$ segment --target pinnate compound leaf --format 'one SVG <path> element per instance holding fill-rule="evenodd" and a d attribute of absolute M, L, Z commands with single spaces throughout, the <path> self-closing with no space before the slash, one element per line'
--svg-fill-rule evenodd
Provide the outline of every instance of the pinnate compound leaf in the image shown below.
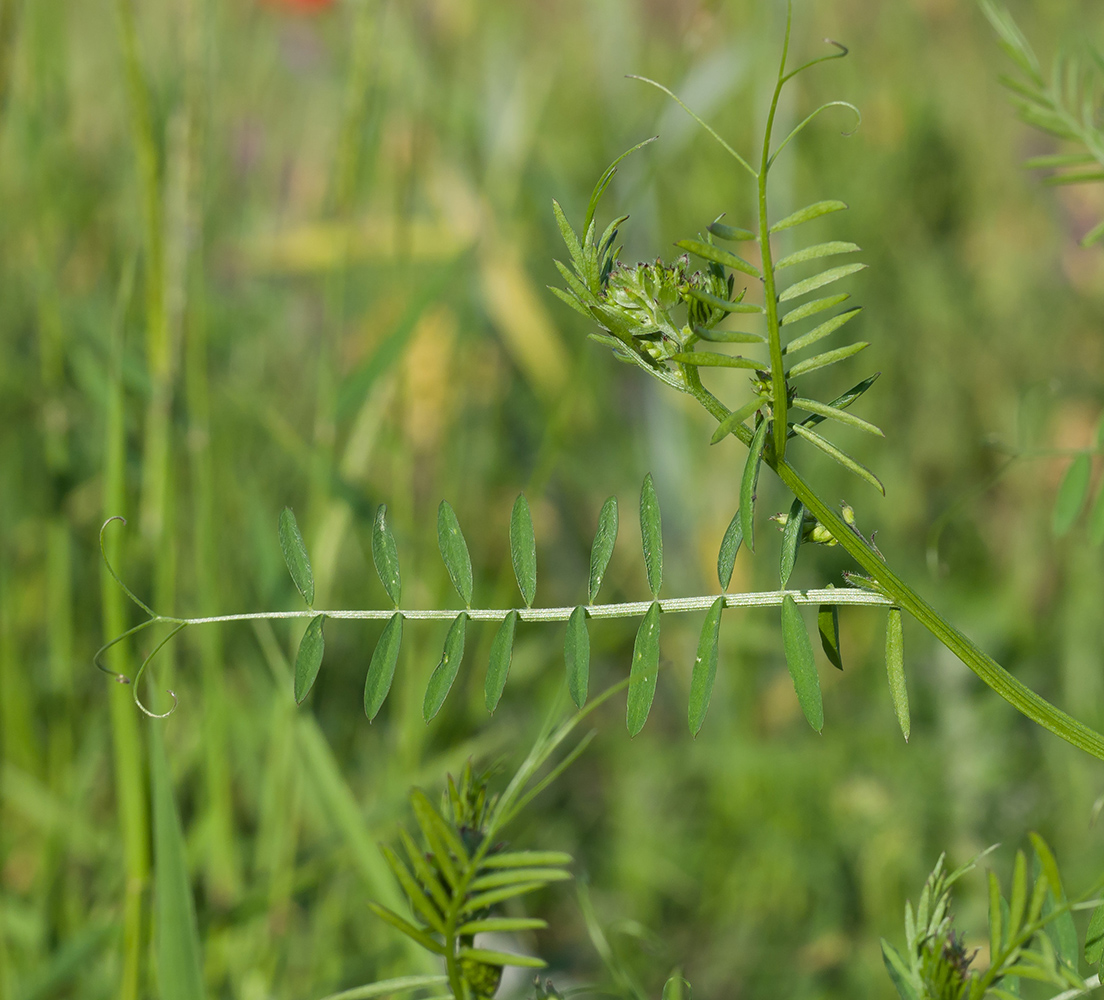
<path fill-rule="evenodd" d="M 645 477 L 642 487 L 640 499 L 640 522 L 643 552 L 649 587 L 653 597 L 657 597 L 661 586 L 663 565 L 661 515 L 652 477 L 650 473 Z"/>
<path fill-rule="evenodd" d="M 284 559 L 293 581 L 308 607 L 313 607 L 315 589 L 313 575 L 305 545 L 294 514 L 290 507 L 284 507 L 279 518 L 279 536 Z"/>
<path fill-rule="evenodd" d="M 438 539 L 440 551 L 451 580 L 465 606 L 470 607 L 472 598 L 473 586 L 472 568 L 468 549 L 454 510 L 447 501 L 441 500 L 438 512 Z"/>
<path fill-rule="evenodd" d="M 589 681 L 590 645 L 585 609 L 577 606 L 572 612 L 568 620 L 565 638 L 564 652 L 566 675 L 569 692 L 576 706 L 582 708 L 586 701 Z"/>
<path fill-rule="evenodd" d="M 463 655 L 468 614 L 461 612 L 451 625 L 446 636 L 441 660 L 433 672 L 428 683 L 423 703 L 423 717 L 427 723 L 438 714 L 455 680 Z"/>
<path fill-rule="evenodd" d="M 534 531 L 529 504 L 524 495 L 518 495 L 512 510 L 510 526 L 510 538 L 512 562 L 519 589 L 527 607 L 531 607 L 535 598 L 536 580 L 536 547 Z"/>
<path fill-rule="evenodd" d="M 861 263 L 855 263 L 831 268 L 796 283 L 786 288 L 779 296 L 779 302 L 788 301 L 842 279 L 865 269 L 868 265 Z"/>
<path fill-rule="evenodd" d="M 780 557 L 780 587 L 785 589 L 795 564 L 798 550 L 802 541 L 804 514 L 804 507 L 800 499 L 795 498 L 792 504 L 783 530 L 783 534 Z"/>
<path fill-rule="evenodd" d="M 838 669 L 842 671 L 843 667 L 840 645 L 838 610 L 838 605 L 821 604 L 818 611 L 818 629 L 823 650 L 829 661 Z"/>
<path fill-rule="evenodd" d="M 298 647 L 294 669 L 294 694 L 296 703 L 301 704 L 314 684 L 322 662 L 324 651 L 324 638 L 323 631 L 324 615 L 317 615 L 311 619 Z"/>
<path fill-rule="evenodd" d="M 773 233 L 798 225 L 835 211 L 845 210 L 849 207 L 844 202 L 837 200 L 825 200 L 817 202 L 795 212 L 772 225 L 769 231 Z"/>
<path fill-rule="evenodd" d="M 385 591 L 397 608 L 401 602 L 401 582 L 396 542 L 386 518 L 387 507 L 381 504 L 373 521 L 371 544 L 373 562 Z"/>
<path fill-rule="evenodd" d="M 776 270 L 802 263 L 827 256 L 861 251 L 860 247 L 854 243 L 841 241 L 832 241 L 810 246 L 785 256 L 778 261 L 775 265 Z"/>
<path fill-rule="evenodd" d="M 488 712 L 493 713 L 496 709 L 502 694 L 507 678 L 511 662 L 515 631 L 519 613 L 512 609 L 506 615 L 495 634 L 490 651 L 489 664 L 484 686 L 485 704 Z"/>
<path fill-rule="evenodd" d="M 847 455 L 820 435 L 801 424 L 793 424 L 793 430 L 820 449 L 844 467 L 872 485 L 884 496 L 886 491 L 879 479 L 868 469 Z"/>
<path fill-rule="evenodd" d="M 760 270 L 747 261 L 730 252 L 716 246 L 698 241 L 686 239 L 676 242 L 676 246 L 704 259 L 757 278 L 762 278 Z"/>
<path fill-rule="evenodd" d="M 736 511 L 730 522 L 723 537 L 719 552 L 717 565 L 719 582 L 722 590 L 727 590 L 731 580 L 735 560 L 742 541 L 743 535 L 740 510 Z"/>
<path fill-rule="evenodd" d="M 904 665 L 903 646 L 903 625 L 901 608 L 889 608 L 885 649 L 887 673 L 894 710 L 905 741 L 910 739 L 910 713 Z"/>
<path fill-rule="evenodd" d="M 741 479 L 739 515 L 740 513 L 742 538 L 750 551 L 754 552 L 754 509 L 757 484 L 762 452 L 771 421 L 762 419 L 754 434 Z"/>
<path fill-rule="evenodd" d="M 364 693 L 364 710 L 369 721 L 373 720 L 379 711 L 390 690 L 401 646 L 403 631 L 403 615 L 397 611 L 387 622 L 373 652 L 366 678 Z"/>
<path fill-rule="evenodd" d="M 659 663 L 660 607 L 658 601 L 653 601 L 641 622 L 635 639 L 628 692 L 626 722 L 629 733 L 632 738 L 641 731 L 647 719 L 655 694 Z"/>
<path fill-rule="evenodd" d="M 697 652 L 692 671 L 688 710 L 688 722 L 691 734 L 695 737 L 701 729 L 709 706 L 718 662 L 719 630 L 724 598 L 719 596 L 709 608 L 702 626 Z"/>
<path fill-rule="evenodd" d="M 1066 471 L 1059 486 L 1053 512 L 1052 525 L 1055 536 L 1061 537 L 1069 532 L 1083 507 L 1088 491 L 1091 472 L 1091 461 L 1089 455 L 1084 453 L 1076 456 Z"/>
<path fill-rule="evenodd" d="M 821 732 L 824 722 L 822 699 L 812 648 L 803 618 L 793 597 L 787 593 L 783 601 L 781 613 L 784 651 L 799 703 L 810 726 L 817 732 Z"/>
<path fill-rule="evenodd" d="M 593 604 L 596 600 L 613 551 L 618 529 L 618 507 L 616 497 L 610 496 L 604 503 L 599 514 L 598 525 L 591 552 L 588 592 L 588 602 Z"/>

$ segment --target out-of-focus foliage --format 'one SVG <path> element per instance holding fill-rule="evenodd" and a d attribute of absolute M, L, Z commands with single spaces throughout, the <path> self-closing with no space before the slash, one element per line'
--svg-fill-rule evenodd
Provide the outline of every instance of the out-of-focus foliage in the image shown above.
<path fill-rule="evenodd" d="M 632 504 L 649 469 L 663 504 L 665 586 L 673 593 L 709 593 L 718 545 L 735 508 L 744 453 L 733 442 L 709 448 L 710 423 L 586 340 L 591 326 L 546 292 L 561 245 L 550 202 L 581 219 L 596 172 L 636 141 L 661 137 L 625 162 L 603 201 L 612 215 L 632 214 L 623 261 L 650 259 L 719 216 L 747 217 L 752 190 L 678 108 L 625 73 L 661 79 L 742 149 L 760 132 L 786 5 L 738 0 L 403 0 L 308 5 L 172 0 L 136 6 L 130 37 L 125 3 L 2 0 L 0 33 L 0 993 L 22 999 L 157 994 L 149 963 L 153 905 L 147 760 L 150 724 L 160 727 L 192 882 L 207 995 L 305 997 L 424 968 L 364 903 L 404 904 L 376 845 L 405 820 L 407 787 L 523 746 L 563 679 L 562 643 L 519 622 L 509 684 L 489 719 L 482 684 L 494 629 L 472 623 L 453 694 L 428 726 L 421 701 L 446 628 L 408 623 L 391 693 L 371 726 L 359 707 L 378 627 L 328 622 L 325 664 L 306 703 L 295 709 L 290 673 L 302 626 L 233 626 L 187 632 L 155 662 L 146 696 L 156 711 L 180 701 L 169 721 L 139 718 L 126 691 L 90 667 L 104 634 L 134 623 L 100 575 L 97 529 L 110 513 L 128 517 L 115 563 L 156 608 L 185 615 L 299 606 L 275 530 L 281 509 L 293 506 L 312 561 L 316 607 L 392 605 L 372 568 L 372 517 L 382 501 L 403 554 L 403 604 L 444 607 L 454 599 L 433 532 L 442 497 L 466 527 L 478 600 L 495 607 L 514 601 L 508 530 L 513 499 L 524 488 L 535 528 L 542 604 L 582 603 L 594 523 L 607 495 Z M 1041 450 L 1089 446 L 1104 402 L 1104 255 L 1077 245 L 1104 211 L 1101 187 L 1040 188 L 1017 164 L 1054 147 L 1016 121 L 996 78 L 1007 62 L 979 10 L 945 0 L 874 4 L 834 0 L 796 5 L 796 52 L 839 38 L 852 55 L 806 74 L 780 112 L 791 125 L 826 93 L 858 104 L 865 122 L 850 139 L 825 115 L 792 144 L 774 182 L 778 216 L 825 196 L 848 200 L 845 238 L 864 247 L 862 338 L 881 377 L 863 401 L 888 442 L 840 429 L 841 443 L 886 484 L 887 500 L 859 494 L 841 469 L 810 454 L 819 487 L 850 500 L 881 550 L 910 568 L 925 594 L 1028 684 L 1098 728 L 1104 721 L 1104 576 L 1083 519 L 1055 544 L 1050 516 L 1068 457 L 1025 460 L 990 487 L 1003 459 L 992 439 Z M 571 853 L 618 960 L 656 995 L 676 962 L 701 996 L 892 996 L 877 941 L 895 933 L 902 902 L 944 848 L 961 859 L 1036 827 L 1054 848 L 1070 886 L 1091 884 L 1098 834 L 1087 821 L 1101 784 L 1097 767 L 987 695 L 959 665 L 909 631 L 911 742 L 905 746 L 887 704 L 880 616 L 843 609 L 838 626 L 846 671 L 820 668 L 826 713 L 837 722 L 818 737 L 799 715 L 773 615 L 728 611 L 709 716 L 695 741 L 686 736 L 685 709 L 700 621 L 664 622 L 660 680 L 647 727 L 630 743 L 617 706 L 604 711 L 587 759 L 536 804 L 519 842 Z M 594 974 L 585 920 L 568 892 L 531 901 L 551 926 L 534 941 L 557 983 Z M 1043 61 L 1064 41 L 1102 36 L 1098 4 L 1061 0 L 1011 8 Z M 602 584 L 606 600 L 647 598 L 636 528 L 627 517 Z M 594 623 L 589 634 L 594 689 L 629 672 L 633 624 Z M 835 583 L 848 562 L 837 548 L 808 547 L 789 585 Z M 730 589 L 775 588 L 777 560 L 739 555 Z M 780 489 L 763 475 L 759 510 L 785 509 Z M 811 377 L 825 399 L 847 387 L 828 369 Z M 981 914 L 986 900 L 964 883 L 959 912 Z"/>

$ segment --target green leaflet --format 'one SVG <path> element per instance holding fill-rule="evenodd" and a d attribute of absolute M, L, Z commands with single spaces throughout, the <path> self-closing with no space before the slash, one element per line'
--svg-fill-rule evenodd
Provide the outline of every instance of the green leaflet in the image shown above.
<path fill-rule="evenodd" d="M 803 223 L 835 211 L 844 210 L 849 207 L 843 202 L 838 200 L 823 200 L 810 205 L 787 216 L 770 227 L 770 233 L 774 233 Z"/>
<path fill-rule="evenodd" d="M 696 326 L 695 333 L 703 340 L 715 343 L 766 343 L 768 339 L 761 335 L 750 332 L 712 329 Z"/>
<path fill-rule="evenodd" d="M 296 703 L 301 704 L 314 684 L 322 662 L 324 651 L 324 638 L 323 631 L 324 615 L 317 615 L 311 619 L 298 647 L 294 668 L 294 694 Z"/>
<path fill-rule="evenodd" d="M 783 590 L 786 586 L 796 561 L 797 553 L 802 540 L 804 515 L 804 507 L 801 501 L 795 498 L 789 511 L 787 521 L 784 527 L 780 555 L 780 585 Z"/>
<path fill-rule="evenodd" d="M 831 268 L 791 285 L 782 292 L 779 297 L 780 302 L 788 301 L 865 269 L 867 265 L 860 263 L 856 263 Z"/>
<path fill-rule="evenodd" d="M 765 311 L 762 306 L 744 303 L 741 301 L 746 290 L 742 290 L 735 300 L 728 300 L 694 288 L 687 285 L 685 292 L 690 297 L 728 313 L 748 314 L 761 313 Z M 707 336 L 699 329 L 699 335 L 710 339 L 714 339 Z M 757 340 L 766 339 L 761 337 Z"/>
<path fill-rule="evenodd" d="M 738 227 L 734 227 L 723 224 L 719 222 L 714 222 L 707 227 L 709 232 L 721 239 L 732 242 L 741 241 L 748 241 L 757 239 L 756 234 L 749 230 Z"/>
<path fill-rule="evenodd" d="M 576 706 L 582 708 L 586 701 L 588 689 L 589 675 L 590 643 L 584 607 L 576 607 L 569 616 L 565 637 L 564 652 L 566 675 L 569 692 Z"/>
<path fill-rule="evenodd" d="M 724 601 L 724 597 L 718 597 L 709 608 L 703 623 L 696 656 L 692 670 L 688 710 L 688 722 L 691 734 L 696 737 L 702 726 L 709 706 L 715 678 L 718 660 L 719 628 Z"/>
<path fill-rule="evenodd" d="M 791 403 L 793 407 L 806 410 L 827 419 L 832 419 L 876 436 L 885 436 L 880 428 L 865 420 L 836 407 L 810 399 L 795 396 Z"/>
<path fill-rule="evenodd" d="M 396 544 L 391 529 L 386 519 L 387 505 L 380 504 L 373 522 L 371 544 L 373 562 L 385 591 L 397 608 L 401 602 L 401 582 Z"/>
<path fill-rule="evenodd" d="M 893 607 L 889 609 L 887 625 L 885 656 L 889 685 L 895 713 L 905 741 L 909 741 L 910 731 L 910 714 L 903 656 L 903 632 L 902 613 L 900 608 Z"/>
<path fill-rule="evenodd" d="M 517 611 L 511 610 L 507 614 L 497 630 L 491 645 L 489 663 L 484 685 L 485 703 L 488 712 L 493 713 L 497 707 L 506 682 L 511 662 L 516 625 L 519 616 Z"/>
<path fill-rule="evenodd" d="M 850 298 L 850 293 L 839 293 L 834 295 L 809 301 L 787 312 L 781 319 L 781 325 L 785 326 L 801 320 L 840 304 Z"/>
<path fill-rule="evenodd" d="M 390 690 L 401 646 L 403 631 L 403 615 L 397 611 L 387 622 L 374 649 L 366 677 L 364 693 L 364 710 L 369 721 L 373 720 L 379 711 Z"/>
<path fill-rule="evenodd" d="M 819 608 L 818 615 L 818 629 L 821 640 L 822 648 L 829 661 L 838 669 L 842 671 L 843 667 L 840 647 L 838 609 L 837 605 L 822 604 Z"/>
<path fill-rule="evenodd" d="M 718 425 L 711 438 L 710 444 L 717 444 L 726 437 L 739 425 L 759 408 L 764 401 L 762 397 L 756 397 L 752 401 L 729 413 Z"/>
<path fill-rule="evenodd" d="M 157 931 L 156 950 L 158 980 L 164 1000 L 202 1000 L 205 996 L 202 971 L 202 953 L 188 868 L 185 844 L 179 816 L 173 797 L 172 779 L 164 748 L 162 728 L 155 726 L 150 729 L 149 750 L 153 830 L 154 876 L 154 904 Z"/>
<path fill-rule="evenodd" d="M 1089 455 L 1084 453 L 1076 456 L 1065 472 L 1058 489 L 1053 512 L 1052 523 L 1054 534 L 1058 537 L 1062 537 L 1070 531 L 1084 504 L 1088 492 L 1091 470 L 1091 461 Z"/>
<path fill-rule="evenodd" d="M 577 273 L 583 276 L 586 272 L 586 268 L 581 245 L 578 237 L 572 228 L 558 202 L 554 198 L 553 203 L 553 212 L 562 237 L 571 257 L 572 263 Z"/>
<path fill-rule="evenodd" d="M 447 501 L 441 500 L 438 511 L 438 539 L 440 551 L 451 580 L 466 608 L 471 606 L 473 586 L 472 568 L 468 549 L 454 510 Z"/>
<path fill-rule="evenodd" d="M 868 342 L 858 341 L 840 348 L 820 354 L 795 364 L 787 373 L 788 377 L 793 378 L 828 366 L 842 361 L 860 352 L 869 346 Z"/>
<path fill-rule="evenodd" d="M 755 266 L 734 254 L 713 245 L 694 240 L 679 240 L 675 245 L 680 248 L 709 261 L 714 262 L 757 278 L 762 278 L 761 272 Z"/>
<path fill-rule="evenodd" d="M 791 340 L 783 349 L 783 353 L 787 355 L 795 353 L 832 334 L 858 315 L 862 311 L 862 307 L 853 307 L 820 324 L 804 334 Z"/>
<path fill-rule="evenodd" d="M 831 241 L 810 246 L 803 249 L 782 257 L 775 265 L 776 270 L 802 263 L 827 256 L 861 251 L 860 247 L 853 243 L 841 241 Z"/>
<path fill-rule="evenodd" d="M 741 480 L 739 515 L 740 513 L 742 538 L 750 551 L 754 552 L 754 512 L 755 496 L 762 451 L 769 427 L 770 421 L 763 418 L 754 432 Z"/>
<path fill-rule="evenodd" d="M 434 954 L 444 955 L 444 947 L 430 935 L 415 926 L 388 908 L 368 899 L 366 905 L 370 911 L 408 936 Z M 373 996 L 379 994 L 369 994 Z"/>
<path fill-rule="evenodd" d="M 840 396 L 833 400 L 828 405 L 834 409 L 842 410 L 848 408 L 867 391 L 880 377 L 880 373 L 876 373 L 857 384 Z M 805 419 L 800 422 L 807 428 L 813 427 L 827 419 L 824 415 L 816 414 Z M 795 433 L 791 427 L 790 432 L 791 437 Z"/>
<path fill-rule="evenodd" d="M 462 948 L 459 953 L 461 960 L 467 959 L 472 961 L 495 966 L 511 966 L 533 968 L 544 968 L 548 964 L 540 958 L 482 949 L 470 948 Z"/>
<path fill-rule="evenodd" d="M 840 464 L 854 473 L 875 487 L 884 496 L 886 491 L 879 479 L 868 469 L 837 448 L 821 436 L 802 424 L 792 424 L 793 430 L 827 454 Z"/>
<path fill-rule="evenodd" d="M 312 607 L 314 600 L 314 583 L 312 571 L 303 539 L 293 512 L 289 507 L 285 507 L 279 517 L 279 538 L 285 562 L 295 585 L 299 591 L 308 607 Z"/>
<path fill-rule="evenodd" d="M 1086 961 L 1091 965 L 1099 967 L 1104 959 L 1104 904 L 1100 904 L 1093 912 L 1086 932 L 1084 954 Z"/>
<path fill-rule="evenodd" d="M 512 561 L 516 579 L 526 607 L 531 607 L 535 598 L 536 580 L 536 547 L 534 531 L 529 505 L 524 495 L 519 495 L 514 504 L 511 515 L 510 530 L 510 540 Z"/>
<path fill-rule="evenodd" d="M 547 921 L 537 918 L 492 917 L 465 923 L 457 928 L 457 933 L 464 936 L 490 932 L 511 933 L 519 931 L 544 929 L 548 927 Z"/>
<path fill-rule="evenodd" d="M 756 370 L 763 368 L 763 362 L 739 356 L 727 355 L 714 352 L 692 351 L 675 353 L 669 356 L 676 362 L 704 367 L 717 367 Z"/>
<path fill-rule="evenodd" d="M 588 602 L 592 604 L 595 602 L 613 551 L 618 529 L 618 509 L 616 497 L 610 496 L 604 503 L 599 514 L 598 525 L 592 547 L 588 588 Z"/>
<path fill-rule="evenodd" d="M 810 726 L 817 732 L 821 732 L 824 722 L 822 699 L 812 648 L 804 621 L 793 597 L 787 594 L 783 601 L 781 612 L 784 651 L 799 703 Z"/>
<path fill-rule="evenodd" d="M 723 591 L 727 589 L 731 580 L 735 559 L 741 544 L 743 536 L 740 511 L 736 510 L 726 530 L 719 550 L 717 567 L 719 583 Z"/>
<path fill-rule="evenodd" d="M 921 1000 L 919 993 L 911 981 L 911 974 L 908 966 L 897 950 L 887 941 L 883 938 L 881 942 L 884 965 L 900 996 L 901 1000 Z"/>
<path fill-rule="evenodd" d="M 644 726 L 651 708 L 655 693 L 659 662 L 660 608 L 658 601 L 653 601 L 640 624 L 634 644 L 627 701 L 626 723 L 631 738 L 637 735 Z"/>
<path fill-rule="evenodd" d="M 649 586 L 653 597 L 657 597 L 661 586 L 663 562 L 661 520 L 660 508 L 650 472 L 645 478 L 642 487 L 640 499 L 640 522 L 643 553 Z"/>
<path fill-rule="evenodd" d="M 441 659 L 431 676 L 427 686 L 423 703 L 423 717 L 427 723 L 438 714 L 454 682 L 463 656 L 468 615 L 462 611 L 451 625 L 446 636 Z"/>

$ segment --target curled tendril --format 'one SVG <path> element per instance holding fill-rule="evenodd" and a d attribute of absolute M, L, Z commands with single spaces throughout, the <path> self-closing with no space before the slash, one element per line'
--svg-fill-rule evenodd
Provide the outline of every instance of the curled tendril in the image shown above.
<path fill-rule="evenodd" d="M 125 675 L 113 670 L 103 662 L 103 655 L 115 645 L 156 623 L 158 619 L 152 618 L 130 629 L 101 646 L 94 656 L 93 661 L 97 669 L 114 677 L 119 683 L 126 684 L 131 683 L 131 679 Z"/>
<path fill-rule="evenodd" d="M 134 594 L 115 571 L 106 552 L 104 536 L 107 527 L 114 521 L 120 521 L 124 525 L 128 524 L 126 519 L 120 515 L 115 515 L 107 519 L 101 527 L 99 534 L 99 540 L 102 557 L 107 570 L 117 584 L 130 599 L 134 603 L 149 615 L 152 620 L 162 618 L 151 608 Z"/>
<path fill-rule="evenodd" d="M 845 107 L 856 115 L 856 123 L 852 130 L 841 133 L 845 136 L 853 135 L 861 125 L 862 119 L 861 113 L 855 105 L 847 101 L 835 100 L 826 103 L 817 108 L 803 119 L 786 137 L 770 157 L 768 161 L 768 166 L 772 165 L 785 147 L 795 137 L 814 119 L 823 112 L 832 107 Z"/>
<path fill-rule="evenodd" d="M 143 674 L 152 660 L 162 648 L 172 640 L 189 623 L 183 622 L 178 624 L 160 641 L 146 657 L 141 664 L 133 679 L 133 695 L 136 706 L 146 715 L 151 718 L 158 719 L 166 718 L 175 712 L 178 702 L 175 692 L 171 689 L 167 690 L 173 701 L 172 707 L 164 713 L 155 713 L 142 702 L 139 691 L 139 683 Z"/>
<path fill-rule="evenodd" d="M 826 38 L 822 40 L 827 44 L 834 46 L 838 51 L 814 59 L 807 62 L 783 76 L 781 82 L 784 84 L 806 70 L 814 66 L 824 62 L 836 59 L 843 58 L 849 54 L 848 47 L 833 39 Z"/>

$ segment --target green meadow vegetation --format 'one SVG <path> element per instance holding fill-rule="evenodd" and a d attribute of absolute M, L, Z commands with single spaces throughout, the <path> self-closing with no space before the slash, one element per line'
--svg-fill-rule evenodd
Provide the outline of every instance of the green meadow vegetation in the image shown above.
<path fill-rule="evenodd" d="M 1101 130 L 1103 12 L 1093 4 L 807 3 L 694 0 L 519 3 L 502 0 L 0 1 L 0 998 L 509 997 L 894 997 L 911 1000 L 1076 996 L 1097 985 L 1104 938 L 1098 815 L 1104 802 L 1104 486 L 1104 134 Z"/>

